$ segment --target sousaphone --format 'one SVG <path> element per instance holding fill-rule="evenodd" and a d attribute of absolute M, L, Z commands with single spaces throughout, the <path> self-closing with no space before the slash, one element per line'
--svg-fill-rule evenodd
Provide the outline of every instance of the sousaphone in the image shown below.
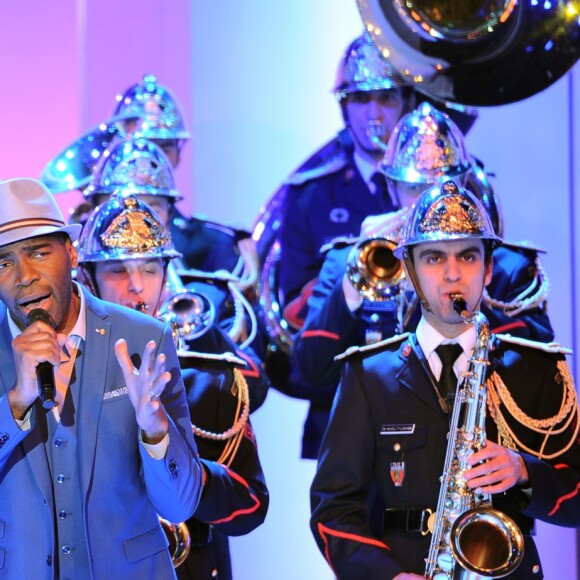
<path fill-rule="evenodd" d="M 411 80 L 419 90 L 439 101 L 475 107 L 501 105 L 520 101 L 544 90 L 570 70 L 580 56 L 580 5 L 575 1 L 551 0 L 356 0 L 366 29 L 381 52 L 398 71 Z"/>

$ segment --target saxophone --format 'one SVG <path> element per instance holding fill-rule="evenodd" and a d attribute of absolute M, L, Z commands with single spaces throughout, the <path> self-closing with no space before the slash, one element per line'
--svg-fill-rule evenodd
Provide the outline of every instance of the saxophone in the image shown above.
<path fill-rule="evenodd" d="M 449 438 L 436 514 L 432 531 L 432 538 L 426 564 L 425 577 L 434 580 L 473 580 L 481 578 L 501 578 L 515 570 L 523 558 L 523 535 L 513 520 L 492 506 L 490 494 L 477 493 L 468 487 L 462 475 L 469 467 L 467 460 L 472 454 L 483 447 L 485 440 L 486 397 L 485 373 L 489 360 L 491 335 L 486 317 L 479 311 L 470 313 L 462 295 L 453 295 L 452 299 L 454 308 L 466 324 L 474 323 L 476 333 L 476 340 L 473 353 L 466 373 L 462 373 L 458 386 L 450 425 Z"/>

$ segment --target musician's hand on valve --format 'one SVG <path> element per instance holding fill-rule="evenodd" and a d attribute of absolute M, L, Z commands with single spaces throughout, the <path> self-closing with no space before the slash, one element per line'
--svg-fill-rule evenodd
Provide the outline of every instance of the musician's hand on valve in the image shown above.
<path fill-rule="evenodd" d="M 404 223 L 409 210 L 408 208 L 404 208 L 395 212 L 376 215 L 367 216 L 361 225 L 360 238 L 365 239 L 373 237 L 380 237 L 393 239 L 397 238 L 400 229 Z"/>
<path fill-rule="evenodd" d="M 525 463 L 521 455 L 516 452 L 486 439 L 485 447 L 471 456 L 467 462 L 474 467 L 465 472 L 464 476 L 469 487 L 479 492 L 493 494 L 503 492 L 517 485 L 525 485 L 528 481 L 528 475 Z"/>
<path fill-rule="evenodd" d="M 152 444 L 160 442 L 167 433 L 169 428 L 167 416 L 159 397 L 167 384 L 171 379 L 171 374 L 165 370 L 165 354 L 160 354 L 155 359 L 154 354 L 156 345 L 154 341 L 148 342 L 143 353 L 141 365 L 139 369 L 134 366 L 129 354 L 127 344 L 124 339 L 119 339 L 115 345 L 115 354 L 123 373 L 131 402 L 135 409 L 137 422 L 142 431 L 143 441 Z"/>

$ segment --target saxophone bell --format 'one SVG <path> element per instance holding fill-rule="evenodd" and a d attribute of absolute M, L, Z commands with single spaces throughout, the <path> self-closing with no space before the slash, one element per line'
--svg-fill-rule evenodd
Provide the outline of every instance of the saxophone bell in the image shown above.
<path fill-rule="evenodd" d="M 187 525 L 183 522 L 175 524 L 159 516 L 160 523 L 169 543 L 169 550 L 174 569 L 175 568 L 179 567 L 186 559 L 190 551 L 191 543 L 191 537 Z"/>

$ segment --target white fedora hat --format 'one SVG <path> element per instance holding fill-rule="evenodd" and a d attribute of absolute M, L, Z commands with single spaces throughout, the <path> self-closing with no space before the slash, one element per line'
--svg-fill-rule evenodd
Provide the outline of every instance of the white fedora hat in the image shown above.
<path fill-rule="evenodd" d="M 53 195 L 45 185 L 36 179 L 28 178 L 16 178 L 0 182 L 0 247 L 29 238 L 61 232 L 66 233 L 74 242 L 78 237 L 82 228 L 80 224 L 66 225 Z"/>

